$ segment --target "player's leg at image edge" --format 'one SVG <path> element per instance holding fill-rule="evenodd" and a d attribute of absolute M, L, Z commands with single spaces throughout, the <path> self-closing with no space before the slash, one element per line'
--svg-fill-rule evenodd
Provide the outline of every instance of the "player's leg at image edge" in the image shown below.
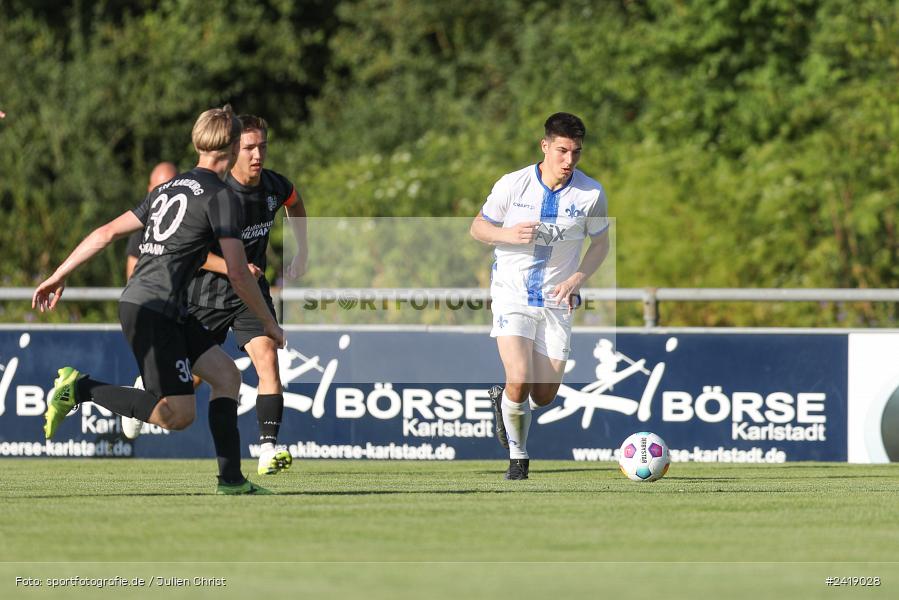
<path fill-rule="evenodd" d="M 256 410 L 260 436 L 260 443 L 261 451 L 256 472 L 260 475 L 273 475 L 289 469 L 292 463 L 292 457 L 286 449 L 276 447 L 277 438 L 282 420 L 284 403 L 283 394 L 261 394 L 257 396 L 256 405 Z"/>

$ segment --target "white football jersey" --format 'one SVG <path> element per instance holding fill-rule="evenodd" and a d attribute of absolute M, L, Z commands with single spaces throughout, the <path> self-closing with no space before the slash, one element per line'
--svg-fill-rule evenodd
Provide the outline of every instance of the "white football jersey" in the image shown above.
<path fill-rule="evenodd" d="M 536 241 L 529 245 L 497 244 L 491 280 L 491 298 L 496 301 L 532 306 L 558 308 L 561 300 L 548 296 L 554 287 L 568 278 L 577 270 L 585 238 L 604 234 L 609 226 L 607 214 L 607 200 L 601 184 L 576 169 L 566 185 L 556 190 L 550 190 L 542 181 L 538 165 L 533 165 L 504 176 L 495 184 L 481 211 L 482 216 L 492 224 L 508 228 L 522 222 L 540 221 Z"/>

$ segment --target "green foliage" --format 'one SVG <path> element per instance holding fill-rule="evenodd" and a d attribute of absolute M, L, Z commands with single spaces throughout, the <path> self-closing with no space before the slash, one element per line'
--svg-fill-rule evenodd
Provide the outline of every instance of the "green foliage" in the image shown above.
<path fill-rule="evenodd" d="M 5 63 L 0 75 L 0 106 L 10 114 L 0 127 L 6 153 L 0 154 L 0 240 L 5 250 L 4 285 L 30 285 L 46 274 L 85 233 L 139 201 L 149 167 L 162 158 L 190 167 L 189 127 L 200 110 L 225 102 L 267 117 L 273 125 L 269 165 L 298 183 L 311 216 L 473 217 L 497 177 L 541 158 L 537 144 L 545 116 L 560 109 L 580 114 L 589 128 L 581 168 L 605 184 L 618 225 L 618 286 L 793 287 L 894 287 L 899 271 L 896 212 L 899 192 L 899 5 L 889 0 L 762 0 L 571 2 L 374 0 L 238 3 L 211 0 L 201 15 L 189 1 L 170 0 L 157 3 L 1 3 L 0 46 Z M 663 306 L 663 322 L 674 325 L 895 325 L 898 310 L 892 305 L 833 306 L 684 304 Z M 121 284 L 120 252 L 108 252 L 72 279 L 83 286 Z M 272 273 L 280 270 L 282 230 L 273 234 Z M 639 308 L 619 310 L 619 324 L 640 324 Z M 312 248 L 312 261 L 327 270 L 328 258 Z"/>
<path fill-rule="evenodd" d="M 232 3 L 221 0 L 206 1 L 202 13 L 188 0 L 168 0 L 151 7 L 140 3 L 125 10 L 120 3 L 79 3 L 29 6 L 12 1 L 14 18 L 0 20 L 0 50 L 5 66 L 0 72 L 0 105 L 9 115 L 0 125 L 5 152 L 0 155 L 0 207 L 3 219 L 0 234 L 5 263 L 2 285 L 32 285 L 44 278 L 89 231 L 136 205 L 144 197 L 149 170 L 159 160 L 171 160 L 186 170 L 196 161 L 190 143 L 190 128 L 197 115 L 208 107 L 230 102 L 239 110 L 271 114 L 272 122 L 288 130 L 305 117 L 307 98 L 322 70 L 313 59 L 323 47 L 329 14 L 326 2 L 294 6 L 291 2 Z M 124 242 L 76 272 L 68 284 L 98 286 L 122 285 Z M 84 315 L 76 306 L 64 304 L 58 319 L 115 320 L 115 306 L 97 307 Z M 9 306 L 5 318 L 21 318 L 21 307 Z"/>

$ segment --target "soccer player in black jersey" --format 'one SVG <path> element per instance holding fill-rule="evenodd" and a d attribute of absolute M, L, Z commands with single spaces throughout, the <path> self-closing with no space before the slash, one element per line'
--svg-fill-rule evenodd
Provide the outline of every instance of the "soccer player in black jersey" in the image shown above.
<path fill-rule="evenodd" d="M 239 347 L 249 354 L 259 378 L 256 401 L 256 409 L 260 435 L 261 452 L 257 470 L 258 474 L 274 474 L 290 467 L 291 455 L 285 450 L 278 450 L 275 446 L 283 414 L 284 398 L 278 363 L 277 346 L 264 333 L 263 324 L 236 296 L 227 276 L 227 267 L 218 247 L 214 246 L 203 268 L 191 283 L 189 290 L 190 313 L 212 332 L 219 343 L 224 343 L 229 327 L 233 330 Z M 264 167 L 267 154 L 268 125 L 264 119 L 253 115 L 240 115 L 242 131 L 238 158 L 224 181 L 241 200 L 245 218 L 242 237 L 251 270 L 257 277 L 270 311 L 275 314 L 268 283 L 264 277 L 269 234 L 278 210 L 284 205 L 299 250 L 287 270 L 289 276 L 296 278 L 305 273 L 307 252 L 304 204 L 295 186 L 285 177 Z"/>
<path fill-rule="evenodd" d="M 34 292 L 32 306 L 44 311 L 53 309 L 61 297 L 69 274 L 115 240 L 143 227 L 144 233 L 140 259 L 120 299 L 119 314 L 124 333 L 136 357 L 146 391 L 97 381 L 69 366 L 60 369 L 47 405 L 45 435 L 51 438 L 66 415 L 80 402 L 91 401 L 125 417 L 133 417 L 173 430 L 184 429 L 193 422 L 196 410 L 192 378 L 193 369 L 213 387 L 208 418 L 219 463 L 218 494 L 256 494 L 268 492 L 245 479 L 240 468 L 240 443 L 237 425 L 237 396 L 240 384 L 240 372 L 204 327 L 187 313 L 187 286 L 207 256 L 214 242 L 218 239 L 234 290 L 264 324 L 265 332 L 278 348 L 284 346 L 284 333 L 270 313 L 255 278 L 250 273 L 240 236 L 243 222 L 240 202 L 222 180 L 235 161 L 240 141 L 241 125 L 228 106 L 203 112 L 193 127 L 192 139 L 199 156 L 198 166 L 153 190 L 140 205 L 94 231 L 84 239 L 48 279 L 41 283 Z"/>
<path fill-rule="evenodd" d="M 209 329 L 219 345 L 225 342 L 229 328 L 233 330 L 239 348 L 249 354 L 259 379 L 257 390 L 256 408 L 261 450 L 257 470 L 260 475 L 277 473 L 288 468 L 292 461 L 291 454 L 275 447 L 283 413 L 283 389 L 279 373 L 277 347 L 264 331 L 263 324 L 236 295 L 227 277 L 227 266 L 217 245 L 211 251 L 205 264 L 191 283 L 188 292 L 190 313 Z M 264 119 L 253 115 L 241 115 L 242 134 L 237 160 L 224 181 L 241 200 L 244 215 L 243 242 L 250 270 L 258 280 L 271 313 L 275 314 L 268 283 L 264 276 L 269 234 L 278 210 L 284 205 L 299 250 L 287 270 L 289 276 L 296 278 L 305 272 L 307 253 L 304 204 L 294 185 L 283 176 L 264 167 L 267 151 L 268 125 Z M 133 420 L 123 420 L 123 428 L 135 437 L 141 425 Z"/>

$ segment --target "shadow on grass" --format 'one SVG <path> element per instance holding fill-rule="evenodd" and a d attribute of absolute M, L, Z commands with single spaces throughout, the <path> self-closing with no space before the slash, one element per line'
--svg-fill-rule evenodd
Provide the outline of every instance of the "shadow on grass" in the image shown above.
<path fill-rule="evenodd" d="M 664 477 L 667 480 L 697 482 L 736 481 L 742 481 L 748 483 L 766 481 L 793 481 L 814 480 L 837 479 L 892 479 L 895 477 L 888 475 L 835 475 L 803 476 L 792 475 L 783 477 L 693 477 L 671 476 Z"/>
<path fill-rule="evenodd" d="M 365 496 L 388 495 L 423 495 L 427 494 L 442 495 L 499 494 L 518 493 L 522 492 L 543 494 L 580 493 L 607 490 L 545 490 L 523 489 L 494 490 L 486 489 L 473 489 L 471 490 L 366 490 L 344 491 L 321 491 L 311 490 L 279 491 L 269 497 L 288 496 Z M 56 500 L 68 498 L 104 498 L 131 497 L 135 498 L 144 497 L 209 497 L 218 495 L 211 493 L 204 493 L 148 492 L 146 493 L 116 493 L 110 494 L 80 493 L 32 496 L 0 496 L 7 500 Z M 521 485 L 516 482 L 512 485 Z"/>
<path fill-rule="evenodd" d="M 621 470 L 617 467 L 600 467 L 576 468 L 544 469 L 538 468 L 533 471 L 538 474 L 549 473 L 564 473 L 587 472 L 618 472 Z"/>
<path fill-rule="evenodd" d="M 432 476 L 443 479 L 447 478 L 447 471 L 422 471 L 365 471 L 353 472 L 331 471 L 313 471 L 303 472 L 304 476 L 314 477 L 321 476 L 338 476 L 344 478 L 370 478 L 377 476 L 393 475 L 405 478 L 411 476 Z M 589 472 L 619 472 L 617 467 L 602 466 L 602 467 L 565 468 L 545 469 L 537 467 L 531 471 L 536 474 Z M 505 470 L 507 458 L 498 462 L 497 470 L 475 470 L 465 473 L 476 475 L 501 475 Z M 457 470 L 451 473 L 458 473 Z"/>

